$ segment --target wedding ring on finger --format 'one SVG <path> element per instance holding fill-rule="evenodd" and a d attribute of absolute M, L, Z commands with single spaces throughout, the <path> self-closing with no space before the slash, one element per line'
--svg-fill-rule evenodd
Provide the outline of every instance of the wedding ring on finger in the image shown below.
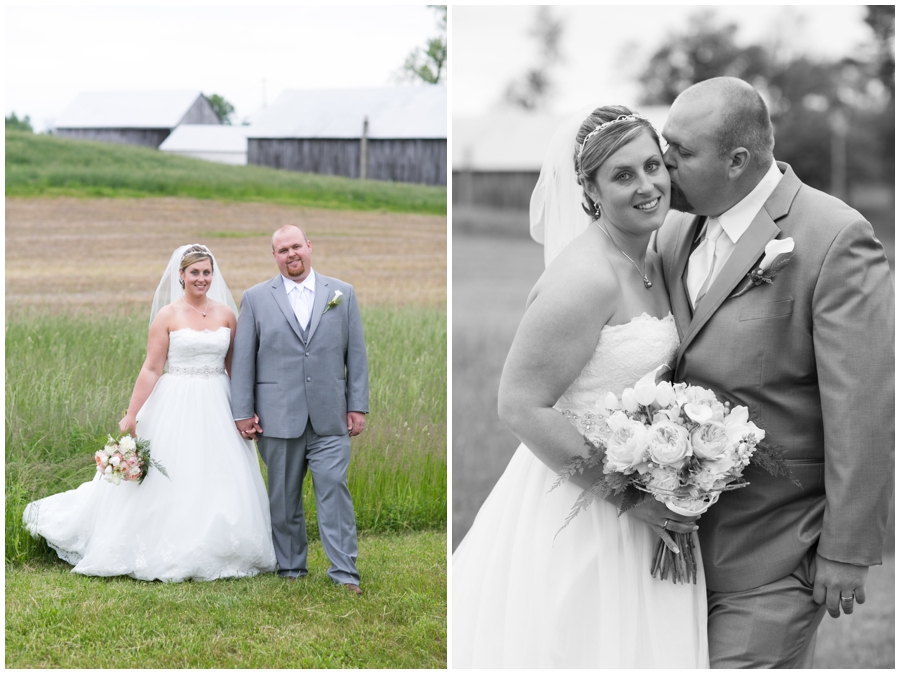
<path fill-rule="evenodd" d="M 669 518 L 665 519 L 662 525 L 663 530 L 667 530 L 667 526 L 669 522 Z"/>
<path fill-rule="evenodd" d="M 855 592 L 854 592 L 849 596 L 844 596 L 842 592 L 840 595 L 840 599 L 841 603 L 848 602 L 852 604 L 855 598 Z"/>

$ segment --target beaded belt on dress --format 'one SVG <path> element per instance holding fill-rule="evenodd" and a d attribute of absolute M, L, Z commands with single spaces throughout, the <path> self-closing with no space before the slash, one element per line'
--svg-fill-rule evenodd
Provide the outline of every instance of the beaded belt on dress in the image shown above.
<path fill-rule="evenodd" d="M 202 367 L 171 367 L 167 370 L 168 374 L 176 376 L 209 377 L 226 374 L 225 366 L 206 366 Z"/>

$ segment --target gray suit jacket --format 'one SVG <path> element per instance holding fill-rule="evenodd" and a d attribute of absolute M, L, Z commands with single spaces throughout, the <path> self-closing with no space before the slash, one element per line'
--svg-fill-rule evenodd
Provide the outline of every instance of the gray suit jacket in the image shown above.
<path fill-rule="evenodd" d="M 258 414 L 265 437 L 296 438 L 303 434 L 308 420 L 317 435 L 347 435 L 347 411 L 368 412 L 368 365 L 360 313 L 353 287 L 339 280 L 316 273 L 316 295 L 306 341 L 285 292 L 281 274 L 270 280 L 252 287 L 243 294 L 234 345 L 232 361 L 232 412 L 235 419 L 249 418 Z M 325 312 L 337 289 L 343 293 L 341 303 Z"/>
<path fill-rule="evenodd" d="M 790 574 L 813 546 L 827 559 L 861 565 L 880 564 L 893 477 L 894 413 L 894 292 L 887 259 L 868 222 L 857 212 L 839 200 L 802 184 L 787 164 L 779 163 L 784 176 L 693 313 L 683 281 L 692 241 L 704 218 L 672 211 L 654 242 L 662 257 L 665 278 L 681 340 L 674 378 L 708 388 L 736 404 L 748 406 L 751 419 L 766 431 L 766 441 L 783 448 L 792 470 L 803 489 L 752 467 L 744 472 L 751 486 L 728 492 L 701 519 L 699 533 L 708 588 L 718 591 L 738 591 L 763 585 Z M 768 240 L 794 238 L 794 257 L 770 284 L 760 284 L 739 297 L 729 298 L 745 276 L 761 259 Z"/>

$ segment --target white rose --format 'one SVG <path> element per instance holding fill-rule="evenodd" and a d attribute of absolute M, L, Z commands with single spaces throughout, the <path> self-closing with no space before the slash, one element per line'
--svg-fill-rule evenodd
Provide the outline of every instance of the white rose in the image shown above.
<path fill-rule="evenodd" d="M 690 456 L 692 452 L 687 431 L 682 427 L 669 422 L 654 423 L 649 430 L 647 439 L 650 458 L 656 463 L 663 466 L 674 465 L 681 465 L 686 457 Z"/>
<path fill-rule="evenodd" d="M 133 451 L 137 448 L 135 442 L 129 435 L 125 435 L 118 443 L 120 448 L 124 451 Z"/>
<path fill-rule="evenodd" d="M 109 463 L 116 467 L 120 464 L 121 460 L 120 455 L 116 454 L 109 459 Z"/>
<path fill-rule="evenodd" d="M 723 423 L 713 421 L 700 425 L 691 432 L 691 441 L 694 455 L 702 459 L 716 460 L 732 445 Z"/>
<path fill-rule="evenodd" d="M 650 472 L 650 477 L 647 486 L 651 488 L 669 492 L 673 492 L 680 487 L 680 482 L 677 474 L 673 468 L 655 467 Z"/>
<path fill-rule="evenodd" d="M 607 424 L 612 432 L 607 440 L 605 472 L 621 472 L 627 474 L 632 473 L 637 465 L 643 462 L 646 445 L 647 430 L 642 423 L 630 419 L 621 411 L 616 411 L 607 420 Z"/>

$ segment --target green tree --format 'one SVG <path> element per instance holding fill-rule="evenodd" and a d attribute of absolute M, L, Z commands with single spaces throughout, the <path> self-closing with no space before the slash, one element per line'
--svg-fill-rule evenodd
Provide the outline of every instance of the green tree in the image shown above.
<path fill-rule="evenodd" d="M 217 94 L 212 95 L 207 97 L 216 114 L 219 118 L 223 125 L 232 125 L 231 116 L 236 109 L 223 97 Z"/>
<path fill-rule="evenodd" d="M 446 80 L 445 66 L 448 54 L 447 41 L 447 7 L 443 5 L 435 6 L 428 6 L 439 13 L 438 27 L 441 32 L 439 36 L 429 39 L 424 51 L 420 48 L 414 49 L 407 57 L 398 75 L 398 79 L 402 81 L 421 81 L 431 84 L 437 84 Z"/>
<path fill-rule="evenodd" d="M 21 119 L 17 118 L 16 113 L 12 112 L 10 115 L 5 117 L 5 129 L 11 129 L 25 131 L 33 133 L 33 129 L 28 115 Z"/>
<path fill-rule="evenodd" d="M 555 65 L 561 61 L 560 42 L 563 31 L 563 22 L 553 16 L 549 6 L 540 6 L 537 11 L 535 22 L 529 33 L 540 44 L 540 60 L 537 66 L 530 68 L 520 77 L 509 84 L 505 92 L 505 100 L 512 105 L 527 110 L 535 110 L 545 105 L 552 90 L 552 80 L 550 72 Z"/>

